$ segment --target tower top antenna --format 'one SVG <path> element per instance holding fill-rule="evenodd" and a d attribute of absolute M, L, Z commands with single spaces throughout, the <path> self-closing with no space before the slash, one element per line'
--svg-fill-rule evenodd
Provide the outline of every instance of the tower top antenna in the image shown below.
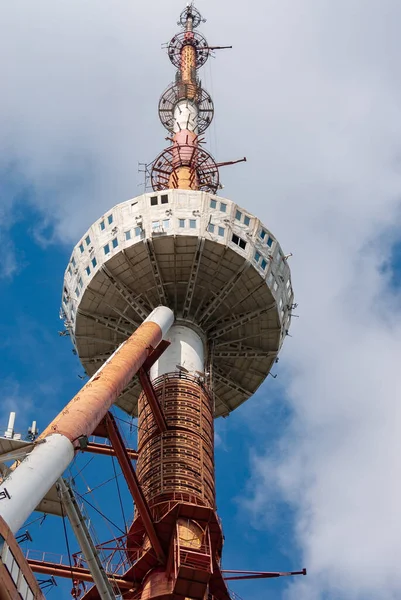
<path fill-rule="evenodd" d="M 177 24 L 182 26 L 184 29 L 189 30 L 195 29 L 202 22 L 206 22 L 206 19 L 204 19 L 198 9 L 194 6 L 193 2 L 187 4 L 186 8 L 181 12 L 179 20 Z M 187 28 L 190 26 L 190 29 Z"/>

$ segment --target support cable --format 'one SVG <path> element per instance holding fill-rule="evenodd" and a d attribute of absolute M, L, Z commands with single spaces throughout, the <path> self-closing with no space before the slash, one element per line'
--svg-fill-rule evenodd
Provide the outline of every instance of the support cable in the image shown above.
<path fill-rule="evenodd" d="M 108 522 L 114 527 L 120 531 L 124 536 L 126 535 L 126 531 L 124 531 L 117 525 L 107 517 L 99 510 L 85 498 L 75 490 L 75 494 L 80 498 L 94 510 L 103 518 Z M 114 540 L 115 539 L 116 539 L 114 535 L 113 533 Z"/>
<path fill-rule="evenodd" d="M 114 476 L 106 480 L 93 488 L 82 494 L 82 496 L 85 496 L 92 493 L 94 491 L 115 480 L 117 478 Z M 117 477 L 119 477 L 122 475 L 121 471 L 118 475 L 117 473 Z"/>
<path fill-rule="evenodd" d="M 116 482 L 117 491 L 120 505 L 122 516 L 125 530 L 127 533 L 127 523 L 124 511 L 121 495 L 120 488 L 117 476 L 114 459 L 114 456 L 112 456 L 112 464 L 114 473 L 114 477 Z"/>
<path fill-rule="evenodd" d="M 74 593 L 76 598 L 78 598 L 80 593 L 75 584 L 75 580 L 74 578 L 72 564 L 71 555 L 68 537 L 65 519 L 65 513 L 63 504 L 61 500 L 60 499 L 60 504 L 62 516 L 63 527 L 66 544 L 67 551 L 69 564 L 71 575 L 71 579 L 73 587 L 72 589 L 72 593 Z"/>

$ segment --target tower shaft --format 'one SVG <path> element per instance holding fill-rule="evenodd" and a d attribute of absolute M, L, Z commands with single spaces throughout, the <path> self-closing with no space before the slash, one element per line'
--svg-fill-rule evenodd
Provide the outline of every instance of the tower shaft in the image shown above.
<path fill-rule="evenodd" d="M 192 372 L 204 372 L 204 353 L 202 340 L 192 329 L 182 326 L 173 326 L 169 336 L 170 346 L 152 370 L 154 392 L 166 418 L 167 431 L 161 432 L 145 393 L 140 394 L 138 405 L 138 450 L 137 475 L 155 523 L 163 524 L 163 537 L 165 541 L 165 554 L 169 557 L 165 567 L 156 566 L 145 575 L 142 587 L 133 598 L 140 600 L 176 598 L 203 600 L 209 592 L 209 581 L 215 572 L 219 573 L 218 563 L 222 548 L 222 534 L 217 522 L 215 507 L 213 398 L 199 376 L 187 373 L 186 365 Z M 142 543 L 143 550 L 150 544 L 141 527 L 141 516 L 137 513 L 130 534 L 130 544 Z"/>

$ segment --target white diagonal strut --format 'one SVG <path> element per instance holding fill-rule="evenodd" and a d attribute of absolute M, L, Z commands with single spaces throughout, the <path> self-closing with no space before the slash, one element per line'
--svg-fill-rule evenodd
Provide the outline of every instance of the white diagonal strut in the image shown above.
<path fill-rule="evenodd" d="M 271 310 L 277 305 L 275 302 L 262 308 L 252 311 L 228 317 L 223 320 L 213 324 L 213 326 L 205 330 L 210 332 L 209 339 L 215 339 L 225 334 L 238 328 L 243 325 L 252 321 L 253 320 L 258 318 Z M 216 324 L 220 324 L 220 327 L 215 328 Z"/>
<path fill-rule="evenodd" d="M 187 318 L 190 310 L 192 301 L 194 294 L 200 264 L 203 250 L 205 243 L 205 238 L 198 238 L 198 241 L 190 274 L 187 287 L 182 316 L 183 318 Z"/>
<path fill-rule="evenodd" d="M 207 303 L 206 307 L 202 313 L 199 318 L 199 324 L 203 323 L 208 320 L 218 307 L 232 291 L 239 281 L 244 273 L 249 269 L 250 263 L 246 261 L 241 266 L 236 272 L 230 280 L 222 287 L 218 294 Z"/>
<path fill-rule="evenodd" d="M 120 324 L 120 320 L 112 317 L 100 315 L 79 309 L 78 309 L 77 313 L 93 321 L 102 325 L 107 328 L 127 336 L 131 336 L 134 328 L 129 326 L 133 324 L 127 320 L 124 324 Z M 125 324 L 128 327 L 124 327 Z"/>
<path fill-rule="evenodd" d="M 121 296 L 141 318 L 141 319 L 145 319 L 149 314 L 150 310 L 142 299 L 138 297 L 134 297 L 133 291 L 115 275 L 111 271 L 110 269 L 103 265 L 101 270 L 106 277 L 116 290 Z"/>
<path fill-rule="evenodd" d="M 61 477 L 57 483 L 60 497 L 73 530 L 86 561 L 89 570 L 92 576 L 100 598 L 104 600 L 115 600 L 116 596 L 100 560 L 97 549 L 94 544 L 84 518 L 71 488 Z"/>
<path fill-rule="evenodd" d="M 149 239 L 145 239 L 144 241 L 152 271 L 154 277 L 155 283 L 157 289 L 161 304 L 168 306 L 168 301 L 167 299 L 159 266 L 154 249 L 153 242 Z"/>

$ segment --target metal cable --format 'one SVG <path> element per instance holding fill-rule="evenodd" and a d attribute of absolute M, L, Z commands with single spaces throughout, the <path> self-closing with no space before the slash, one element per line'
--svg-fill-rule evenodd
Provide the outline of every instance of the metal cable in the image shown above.
<path fill-rule="evenodd" d="M 114 456 L 112 456 L 112 464 L 115 478 L 118 496 L 121 510 L 124 524 L 125 531 L 127 531 L 127 524 L 123 506 L 120 489 L 119 483 L 117 477 L 116 469 L 115 467 Z"/>
<path fill-rule="evenodd" d="M 64 507 L 62 502 L 60 499 L 60 505 L 61 509 L 63 526 L 65 539 L 66 543 L 68 557 L 70 570 L 71 574 L 71 579 L 73 587 L 71 591 L 78 595 L 75 597 L 78 597 L 79 591 L 76 587 L 73 573 L 71 556 L 66 525 L 65 520 L 65 516 Z"/>
<path fill-rule="evenodd" d="M 114 527 L 120 531 L 123 535 L 126 535 L 126 531 L 124 531 L 119 527 L 99 510 L 94 506 L 85 498 L 75 490 L 75 494 L 80 498 L 99 514 L 103 518 L 107 521 Z M 114 539 L 115 539 L 114 533 L 113 535 Z"/>

